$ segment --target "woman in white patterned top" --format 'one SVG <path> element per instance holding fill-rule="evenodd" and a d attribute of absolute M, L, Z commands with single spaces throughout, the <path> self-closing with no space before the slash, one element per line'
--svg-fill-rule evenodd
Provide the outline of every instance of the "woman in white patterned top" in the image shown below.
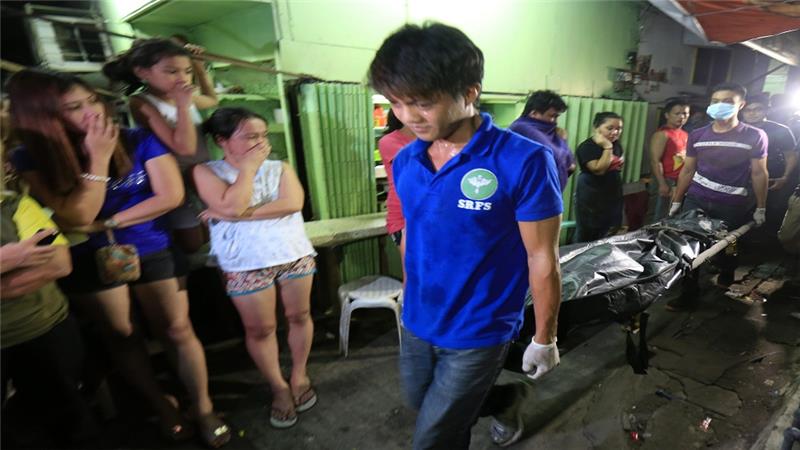
<path fill-rule="evenodd" d="M 245 327 L 247 350 L 273 390 L 273 399 L 270 422 L 275 428 L 288 428 L 297 422 L 297 413 L 310 409 L 318 399 L 307 375 L 306 368 L 313 335 L 313 324 L 310 314 L 310 294 L 315 267 L 314 250 L 305 233 L 301 212 L 304 200 L 304 192 L 299 179 L 288 164 L 267 159 L 271 149 L 267 137 L 267 120 L 244 108 L 220 108 L 204 124 L 204 129 L 224 151 L 224 159 L 196 166 L 193 173 L 199 195 L 209 208 L 200 215 L 209 222 L 211 235 L 211 251 L 225 275 L 227 291 L 239 313 Z M 289 327 L 288 340 L 293 364 L 289 383 L 284 379 L 279 365 L 276 329 L 276 282 L 280 287 L 280 295 Z"/>

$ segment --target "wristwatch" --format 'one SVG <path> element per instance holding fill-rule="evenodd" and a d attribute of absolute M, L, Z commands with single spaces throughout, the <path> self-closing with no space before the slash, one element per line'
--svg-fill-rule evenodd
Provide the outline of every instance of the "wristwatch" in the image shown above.
<path fill-rule="evenodd" d="M 104 221 L 103 224 L 106 229 L 114 229 L 118 227 L 119 227 L 119 222 L 112 217 Z"/>

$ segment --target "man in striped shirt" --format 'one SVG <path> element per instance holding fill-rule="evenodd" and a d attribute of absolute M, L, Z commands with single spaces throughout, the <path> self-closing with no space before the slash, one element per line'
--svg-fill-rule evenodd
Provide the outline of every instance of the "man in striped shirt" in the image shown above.
<path fill-rule="evenodd" d="M 758 227 L 765 222 L 768 175 L 766 163 L 768 139 L 764 131 L 739 121 L 738 114 L 745 104 L 746 90 L 739 84 L 727 83 L 714 87 L 707 113 L 714 119 L 711 124 L 693 131 L 688 138 L 686 157 L 673 198 L 670 215 L 675 214 L 683 205 L 683 210 L 701 209 L 713 218 L 724 220 L 731 231 L 752 219 Z M 729 286 L 734 280 L 734 273 L 737 263 L 736 255 L 727 252 L 720 260 L 720 273 L 717 283 L 722 286 Z"/>

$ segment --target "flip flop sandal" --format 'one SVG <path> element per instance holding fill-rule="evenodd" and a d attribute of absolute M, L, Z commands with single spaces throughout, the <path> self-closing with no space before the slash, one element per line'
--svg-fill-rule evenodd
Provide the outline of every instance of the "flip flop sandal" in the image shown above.
<path fill-rule="evenodd" d="M 317 404 L 318 398 L 317 394 L 312 386 L 305 391 L 299 396 L 295 400 L 295 410 L 299 413 L 301 413 L 309 410 Z M 305 397 L 307 397 L 303 402 L 299 401 Z M 310 392 L 311 396 L 308 396 Z"/>
<path fill-rule="evenodd" d="M 227 444 L 230 440 L 232 435 L 229 426 L 224 423 L 216 414 L 212 413 L 200 417 L 196 420 L 199 433 L 204 442 L 211 448 L 219 448 Z"/>
<path fill-rule="evenodd" d="M 293 426 L 297 423 L 298 419 L 296 414 L 289 416 L 288 415 L 286 410 L 281 410 L 276 408 L 272 408 L 270 418 L 270 425 L 277 429 L 284 429 L 289 428 Z"/>

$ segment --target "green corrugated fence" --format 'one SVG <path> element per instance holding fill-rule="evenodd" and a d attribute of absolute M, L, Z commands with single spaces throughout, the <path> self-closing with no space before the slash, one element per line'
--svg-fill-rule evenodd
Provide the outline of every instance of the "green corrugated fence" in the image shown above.
<path fill-rule="evenodd" d="M 645 150 L 645 132 L 647 117 L 648 103 L 642 102 L 565 96 L 563 100 L 567 103 L 568 109 L 558 124 L 568 132 L 568 141 L 570 148 L 574 151 L 578 145 L 591 135 L 593 130 L 592 121 L 596 113 L 606 111 L 616 112 L 623 117 L 623 130 L 620 140 L 625 156 L 625 163 L 622 175 L 624 184 L 639 181 L 641 174 L 641 167 Z M 572 206 L 577 177 L 572 176 L 564 192 L 564 205 L 565 209 L 564 220 L 574 220 L 574 212 Z"/>
<path fill-rule="evenodd" d="M 646 102 L 578 97 L 562 96 L 569 109 L 559 118 L 559 125 L 567 131 L 569 147 L 574 151 L 580 143 L 592 135 L 593 130 L 592 121 L 596 113 L 606 111 L 616 112 L 623 117 L 623 131 L 620 141 L 625 153 L 625 166 L 622 174 L 624 183 L 636 182 L 640 179 L 642 162 L 645 149 L 645 134 L 648 106 Z M 506 98 L 497 103 L 493 102 L 493 96 L 489 97 L 483 101 L 482 107 L 496 117 L 499 126 L 506 127 L 521 114 L 526 99 L 520 96 L 516 103 Z M 577 176 L 572 176 L 563 194 L 564 206 L 563 221 L 574 220 L 574 211 L 572 206 Z"/>
<path fill-rule="evenodd" d="M 377 206 L 373 156 L 374 142 L 371 91 L 363 85 L 336 83 L 309 83 L 301 86 L 299 100 L 305 162 L 314 219 L 321 220 L 346 217 L 377 212 Z M 342 245 L 341 281 L 345 283 L 365 275 L 377 274 L 379 270 L 378 239 L 371 239 Z"/>

